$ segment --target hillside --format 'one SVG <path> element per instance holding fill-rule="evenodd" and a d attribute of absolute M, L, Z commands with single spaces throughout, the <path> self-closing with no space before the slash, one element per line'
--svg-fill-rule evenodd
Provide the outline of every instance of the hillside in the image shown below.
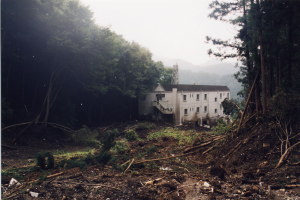
<path fill-rule="evenodd" d="M 180 59 L 166 59 L 159 57 L 153 59 L 155 59 L 161 59 L 164 65 L 170 67 L 174 65 L 174 64 L 178 64 L 179 68 L 179 82 L 182 84 L 193 84 L 216 85 L 224 85 L 228 86 L 231 92 L 232 98 L 239 99 L 237 93 L 242 90 L 241 84 L 234 78 L 233 74 L 239 70 L 235 68 L 233 63 L 221 62 L 211 61 L 206 64 L 199 65 L 195 65 L 187 61 Z"/>

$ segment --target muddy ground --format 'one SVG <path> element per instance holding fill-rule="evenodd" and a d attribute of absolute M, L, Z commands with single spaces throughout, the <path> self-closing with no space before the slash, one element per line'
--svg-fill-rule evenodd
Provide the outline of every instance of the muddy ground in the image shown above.
<path fill-rule="evenodd" d="M 179 144 L 177 139 L 164 137 L 153 140 L 130 141 L 130 150 L 115 156 L 113 161 L 105 165 L 97 164 L 67 169 L 60 167 L 54 169 L 44 170 L 39 169 L 24 171 L 16 177 L 2 173 L 2 199 L 104 199 L 109 200 L 120 199 L 186 199 L 190 200 L 227 199 L 300 199 L 299 177 L 300 171 L 299 166 L 292 166 L 287 163 L 278 169 L 274 169 L 280 155 L 277 151 L 278 144 L 264 145 L 265 140 L 250 139 L 237 150 L 228 155 L 231 149 L 236 146 L 241 139 L 235 140 L 212 134 L 206 130 L 194 130 L 198 136 L 192 144 Z M 44 145 L 44 149 L 40 146 L 18 146 L 13 149 L 2 148 L 2 170 L 28 168 L 35 166 L 35 154 L 39 151 L 62 151 L 69 152 L 87 149 L 89 147 L 75 146 L 66 146 Z M 166 127 L 159 127 L 154 130 L 142 131 L 138 133 L 143 137 L 152 132 Z M 10 178 L 15 178 L 19 183 L 9 186 Z M 181 131 L 187 131 L 189 127 L 184 127 Z M 135 164 L 141 161 L 144 163 Z M 150 159 L 158 159 L 153 161 Z"/>

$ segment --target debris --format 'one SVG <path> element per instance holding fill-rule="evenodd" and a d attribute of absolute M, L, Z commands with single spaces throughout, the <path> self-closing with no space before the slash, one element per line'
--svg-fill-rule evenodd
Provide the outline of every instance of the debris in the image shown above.
<path fill-rule="evenodd" d="M 169 167 L 161 167 L 158 169 L 165 171 L 170 171 L 173 170 Z"/>
<path fill-rule="evenodd" d="M 144 182 L 144 185 L 152 185 L 157 183 L 163 179 L 164 178 L 158 178 L 156 179 Z"/>
<path fill-rule="evenodd" d="M 11 187 L 16 185 L 17 186 L 21 185 L 16 179 L 12 178 L 11 179 L 9 183 L 9 186 L 7 187 Z"/>
<path fill-rule="evenodd" d="M 31 191 L 29 192 L 31 196 L 37 198 L 39 194 L 40 193 L 32 192 Z"/>
<path fill-rule="evenodd" d="M 210 187 L 211 186 L 208 182 L 204 182 L 203 185 L 205 187 Z"/>

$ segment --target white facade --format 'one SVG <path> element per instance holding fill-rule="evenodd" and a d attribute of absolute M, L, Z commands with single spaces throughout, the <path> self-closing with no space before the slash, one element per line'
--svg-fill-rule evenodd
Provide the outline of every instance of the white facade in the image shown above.
<path fill-rule="evenodd" d="M 175 124 L 179 125 L 186 121 L 199 121 L 202 125 L 202 120 L 207 119 L 216 119 L 220 117 L 225 117 L 221 103 L 226 98 L 230 99 L 230 93 L 229 89 L 225 86 L 218 86 L 184 85 L 170 85 L 166 86 L 158 85 L 153 92 L 148 93 L 144 98 L 139 100 L 139 114 L 145 116 L 154 114 L 154 109 L 158 110 L 161 114 L 174 116 Z"/>

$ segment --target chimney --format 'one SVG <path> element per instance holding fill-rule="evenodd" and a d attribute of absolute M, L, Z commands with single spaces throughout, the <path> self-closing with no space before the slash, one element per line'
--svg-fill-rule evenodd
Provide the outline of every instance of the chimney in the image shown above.
<path fill-rule="evenodd" d="M 178 65 L 177 62 L 174 66 L 173 64 L 173 69 L 172 80 L 171 84 L 178 85 L 179 83 L 179 76 L 178 69 Z"/>

